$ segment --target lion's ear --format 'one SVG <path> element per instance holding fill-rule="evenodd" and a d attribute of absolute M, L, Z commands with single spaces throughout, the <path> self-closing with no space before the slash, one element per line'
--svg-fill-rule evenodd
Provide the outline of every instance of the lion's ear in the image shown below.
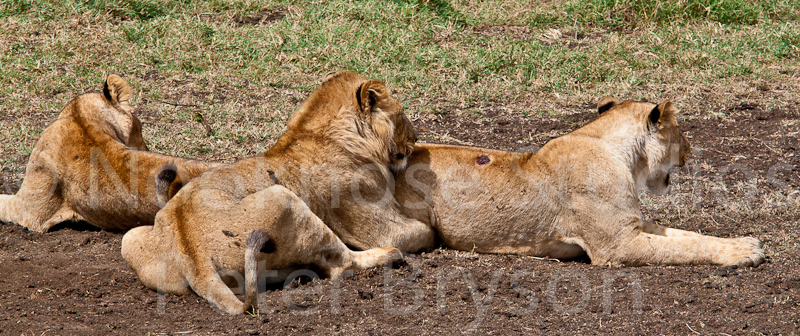
<path fill-rule="evenodd" d="M 613 107 L 621 103 L 620 102 L 620 101 L 613 97 L 609 96 L 604 96 L 598 101 L 597 106 L 598 114 L 601 114 L 607 111 Z"/>
<path fill-rule="evenodd" d="M 142 127 L 140 121 L 135 115 L 131 114 L 132 120 L 131 130 L 128 141 L 128 146 L 140 150 L 147 151 L 148 149 L 146 143 L 143 138 L 142 133 Z"/>
<path fill-rule="evenodd" d="M 103 93 L 106 99 L 114 106 L 129 111 L 132 109 L 130 105 L 129 100 L 132 94 L 130 87 L 126 81 L 120 77 L 112 74 L 108 76 L 104 84 Z"/>
<path fill-rule="evenodd" d="M 661 121 L 665 118 L 674 117 L 674 116 L 677 112 L 677 110 L 674 106 L 670 101 L 667 101 L 657 106 L 657 108 L 662 111 L 661 112 L 661 118 L 658 120 Z"/>
<path fill-rule="evenodd" d="M 376 80 L 369 80 L 362 84 L 358 93 L 358 101 L 361 108 L 362 112 L 368 116 L 370 116 L 375 106 L 389 96 L 386 88 L 383 82 Z"/>
<path fill-rule="evenodd" d="M 666 118 L 670 118 L 674 116 L 677 110 L 671 102 L 667 101 L 657 106 L 650 112 L 649 118 L 649 122 L 654 125 L 661 122 Z"/>
<path fill-rule="evenodd" d="M 323 77 L 322 82 L 323 84 L 334 78 L 338 77 L 341 73 L 338 71 L 330 71 Z"/>

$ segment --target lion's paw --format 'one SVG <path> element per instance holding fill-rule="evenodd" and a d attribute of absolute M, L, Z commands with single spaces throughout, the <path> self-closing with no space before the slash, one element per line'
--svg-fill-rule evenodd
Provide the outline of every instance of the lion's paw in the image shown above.
<path fill-rule="evenodd" d="M 730 246 L 725 250 L 726 254 L 723 258 L 723 265 L 752 266 L 757 266 L 764 262 L 765 254 L 758 239 L 751 237 L 740 238 L 732 239 Z"/>
<path fill-rule="evenodd" d="M 397 248 L 391 247 L 384 247 L 382 248 L 375 248 L 364 251 L 357 251 L 353 252 L 353 270 L 357 271 L 373 267 L 384 265 L 396 260 L 401 259 L 403 256 L 401 252 Z"/>
<path fill-rule="evenodd" d="M 390 262 L 398 260 L 403 259 L 403 254 L 399 249 L 392 247 L 385 247 L 383 248 L 379 248 L 385 253 L 384 258 L 384 264 Z"/>

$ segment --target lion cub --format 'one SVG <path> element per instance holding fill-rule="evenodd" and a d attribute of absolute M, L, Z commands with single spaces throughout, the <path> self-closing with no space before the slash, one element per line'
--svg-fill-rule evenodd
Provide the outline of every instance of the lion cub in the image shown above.
<path fill-rule="evenodd" d="M 233 314 L 242 313 L 251 307 L 256 298 L 257 264 L 264 263 L 264 269 L 277 270 L 304 264 L 314 264 L 334 278 L 347 271 L 356 271 L 382 264 L 401 255 L 393 244 L 408 250 L 433 243 L 434 234 L 427 225 L 403 216 L 387 188 L 392 179 L 388 166 L 390 153 L 411 153 L 414 141 L 398 144 L 394 139 L 416 139 L 416 134 L 401 105 L 392 97 L 382 82 L 363 79 L 354 73 L 338 72 L 329 74 L 292 117 L 285 132 L 271 149 L 262 155 L 210 170 L 184 185 L 156 216 L 154 225 L 131 229 L 122 239 L 122 255 L 147 287 L 171 293 L 187 293 L 192 290 L 223 311 Z M 221 274 L 241 274 L 245 271 L 245 301 L 241 303 L 226 284 Z M 352 252 L 342 241 L 366 251 Z M 402 240 L 387 233 L 403 231 Z"/>
<path fill-rule="evenodd" d="M 57 120 L 45 129 L 30 155 L 22 186 L 15 195 L 0 195 L 0 221 L 17 223 L 33 231 L 45 232 L 55 225 L 67 221 L 85 221 L 102 229 L 121 230 L 143 225 L 152 225 L 156 213 L 166 202 L 170 185 L 174 187 L 200 174 L 214 164 L 168 156 L 149 152 L 142 137 L 140 121 L 131 113 L 133 109 L 128 101 L 132 93 L 128 84 L 120 76 L 110 75 L 105 82 L 101 93 L 91 93 L 80 95 L 63 108 Z"/>
<path fill-rule="evenodd" d="M 598 104 L 599 118 L 566 135 L 552 140 L 535 153 L 514 153 L 471 147 L 417 144 L 405 171 L 399 173 L 395 195 L 405 214 L 433 226 L 445 244 L 455 249 L 487 253 L 515 254 L 559 258 L 571 258 L 586 253 L 595 265 L 668 265 L 707 264 L 753 266 L 764 261 L 764 253 L 756 238 L 720 238 L 664 227 L 643 221 L 637 192 L 647 189 L 656 194 L 665 194 L 670 190 L 669 169 L 684 165 L 691 145 L 678 128 L 674 106 L 669 101 L 659 105 L 630 101 L 621 102 L 606 96 Z"/>

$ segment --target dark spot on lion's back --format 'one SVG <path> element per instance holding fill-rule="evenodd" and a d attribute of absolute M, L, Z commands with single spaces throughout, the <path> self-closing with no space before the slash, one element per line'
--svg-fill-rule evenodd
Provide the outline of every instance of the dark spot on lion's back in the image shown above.
<path fill-rule="evenodd" d="M 269 176 L 273 182 L 273 183 L 278 184 L 279 184 L 279 181 L 273 171 L 268 171 Z"/>
<path fill-rule="evenodd" d="M 233 243 L 238 247 L 241 247 L 241 244 L 237 241 Z"/>
<path fill-rule="evenodd" d="M 485 155 L 481 155 L 483 156 L 479 156 L 476 160 L 476 163 L 479 165 L 484 165 L 490 162 L 491 161 L 489 157 Z"/>
<path fill-rule="evenodd" d="M 236 237 L 237 235 L 231 232 L 226 230 L 222 230 L 223 234 L 224 234 L 229 237 Z"/>

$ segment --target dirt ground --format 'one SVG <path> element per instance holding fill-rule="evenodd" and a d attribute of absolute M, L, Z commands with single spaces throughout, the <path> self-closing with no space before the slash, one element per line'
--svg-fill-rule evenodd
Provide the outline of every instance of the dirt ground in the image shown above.
<path fill-rule="evenodd" d="M 713 111 L 685 111 L 680 126 L 693 144 L 693 157 L 685 168 L 674 171 L 673 193 L 665 197 L 641 196 L 646 216 L 665 225 L 723 237 L 754 236 L 762 240 L 769 259 L 755 269 L 711 266 L 611 268 L 590 265 L 586 259 L 563 261 L 508 255 L 482 255 L 442 248 L 412 255 L 392 267 L 370 270 L 340 281 L 299 279 L 280 289 L 271 287 L 260 295 L 260 315 L 226 316 L 195 295 L 182 296 L 160 295 L 143 287 L 119 253 L 122 233 L 99 231 L 73 224 L 46 234 L 33 233 L 15 224 L 0 224 L 0 330 L 5 334 L 43 335 L 106 334 L 288 334 L 407 335 L 470 332 L 481 334 L 728 334 L 797 334 L 800 327 L 800 262 L 798 258 L 800 167 L 800 102 L 783 109 L 771 109 L 743 101 L 733 106 Z M 421 117 L 414 122 L 422 134 L 421 141 L 476 145 L 507 150 L 532 149 L 593 119 L 593 108 L 578 105 L 571 116 L 508 114 L 502 109 L 485 108 L 478 116 L 455 111 Z M 13 189 L 20 181 L 6 181 L 0 190 Z"/>

